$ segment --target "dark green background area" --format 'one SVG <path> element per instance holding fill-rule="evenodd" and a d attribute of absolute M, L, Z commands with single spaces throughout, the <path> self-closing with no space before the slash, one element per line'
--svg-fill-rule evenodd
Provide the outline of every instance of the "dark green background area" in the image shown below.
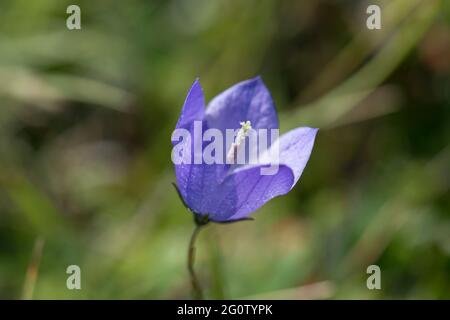
<path fill-rule="evenodd" d="M 192 217 L 181 204 L 171 184 L 175 179 L 170 156 L 170 138 L 188 89 L 196 77 L 200 78 L 207 100 L 237 82 L 260 75 L 276 100 L 282 132 L 304 125 L 320 128 L 312 156 L 298 185 L 287 195 L 273 200 L 254 214 L 255 221 L 209 226 L 199 235 L 196 268 L 208 298 L 354 299 L 403 298 L 450 299 L 450 2 L 445 0 L 405 0 L 367 1 L 227 0 L 118 1 L 2 0 L 0 4 L 0 298 L 115 299 L 190 298 L 190 284 L 186 267 L 187 244 L 193 228 Z M 379 4 L 382 10 L 382 30 L 366 30 L 367 4 Z M 73 264 L 81 267 L 82 290 L 66 289 L 66 267 Z M 382 290 L 368 290 L 366 268 L 374 263 L 381 267 Z M 66 29 L 67 5 L 78 4 L 81 8 L 81 30 Z"/>

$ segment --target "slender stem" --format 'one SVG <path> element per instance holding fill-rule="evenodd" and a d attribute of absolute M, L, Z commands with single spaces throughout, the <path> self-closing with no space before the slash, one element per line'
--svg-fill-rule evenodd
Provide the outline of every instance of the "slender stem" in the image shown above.
<path fill-rule="evenodd" d="M 203 299 L 203 295 L 202 290 L 195 272 L 194 270 L 195 254 L 195 242 L 198 235 L 198 234 L 203 227 L 203 225 L 201 225 L 197 224 L 192 235 L 189 243 L 188 254 L 188 268 L 190 275 L 192 287 L 193 294 L 193 298 L 199 300 Z"/>
<path fill-rule="evenodd" d="M 38 275 L 39 267 L 45 242 L 43 238 L 38 237 L 35 242 L 32 255 L 31 261 L 27 269 L 26 275 L 23 287 L 22 299 L 27 300 L 31 300 L 33 296 L 33 292 Z"/>

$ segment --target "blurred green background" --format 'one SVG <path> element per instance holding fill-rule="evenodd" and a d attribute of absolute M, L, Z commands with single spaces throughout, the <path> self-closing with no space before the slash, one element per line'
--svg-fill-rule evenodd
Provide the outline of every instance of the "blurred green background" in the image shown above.
<path fill-rule="evenodd" d="M 331 299 L 450 298 L 450 0 L 418 0 L 355 1 L 347 0 L 218 0 L 122 1 L 0 0 L 0 298 L 69 299 L 129 299 L 190 298 L 190 286 L 186 265 L 187 242 L 193 229 L 192 216 L 184 209 L 170 183 L 175 180 L 170 155 L 170 137 L 186 94 L 193 80 L 199 76 L 208 100 L 238 81 L 261 75 L 271 91 L 279 111 L 282 132 L 303 125 L 321 128 L 309 163 L 299 184 L 289 195 L 275 199 L 255 213 L 255 221 L 224 225 L 211 225 L 199 234 L 196 267 L 208 298 Z M 367 5 L 376 3 L 382 7 L 382 30 L 366 29 Z M 66 267 L 73 264 L 81 266 L 81 290 L 66 289 Z M 368 290 L 366 268 L 373 263 L 381 267 L 382 290 Z M 66 29 L 67 5 L 78 4 L 81 8 L 81 30 Z"/>

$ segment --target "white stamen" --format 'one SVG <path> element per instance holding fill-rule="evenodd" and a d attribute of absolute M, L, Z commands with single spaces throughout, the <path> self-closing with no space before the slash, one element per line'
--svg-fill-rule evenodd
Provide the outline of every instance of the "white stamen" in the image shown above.
<path fill-rule="evenodd" d="M 251 130 L 252 129 L 250 121 L 246 121 L 244 122 L 240 122 L 241 127 L 238 132 L 235 140 L 232 144 L 227 154 L 227 163 L 234 163 L 235 158 L 237 154 L 237 152 L 239 148 L 244 141 L 250 129 Z"/>

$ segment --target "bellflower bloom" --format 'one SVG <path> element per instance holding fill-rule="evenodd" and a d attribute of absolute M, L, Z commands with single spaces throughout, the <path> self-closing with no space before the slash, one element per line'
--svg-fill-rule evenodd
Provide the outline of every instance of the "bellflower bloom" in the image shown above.
<path fill-rule="evenodd" d="M 287 132 L 272 143 L 268 142 L 268 147 L 264 155 L 257 164 L 234 165 L 229 163 L 215 164 L 198 163 L 191 161 L 175 164 L 177 189 L 184 204 L 194 213 L 197 223 L 216 222 L 231 222 L 239 220 L 248 219 L 250 214 L 273 198 L 288 193 L 298 181 L 309 159 L 318 129 L 306 127 L 300 127 Z M 196 144 L 207 145 L 201 137 L 195 136 L 194 123 L 200 123 L 203 131 L 213 128 L 220 131 L 225 137 L 227 128 L 238 132 L 233 143 L 224 147 L 224 155 L 228 159 L 233 157 L 240 144 L 244 140 L 249 129 L 279 129 L 276 110 L 270 94 L 261 79 L 259 77 L 238 83 L 215 97 L 206 108 L 202 89 L 198 80 L 194 82 L 188 94 L 175 129 L 184 129 L 192 134 L 192 140 L 178 141 L 172 137 L 173 145 L 183 144 L 187 147 L 181 157 L 193 159 L 195 155 L 192 146 Z M 277 172 L 271 175 L 261 175 L 261 168 L 276 164 Z M 269 152 L 275 148 L 277 152 Z"/>

